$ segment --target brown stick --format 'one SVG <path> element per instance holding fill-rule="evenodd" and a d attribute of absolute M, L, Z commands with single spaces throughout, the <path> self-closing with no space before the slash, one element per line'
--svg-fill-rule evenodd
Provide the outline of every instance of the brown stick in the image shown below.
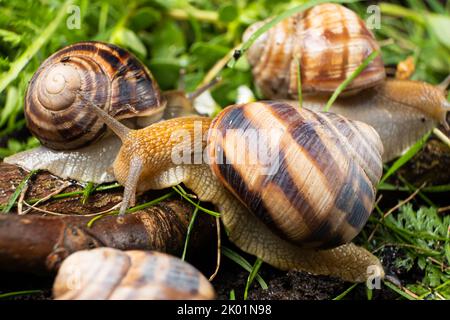
<path fill-rule="evenodd" d="M 63 259 L 75 251 L 97 247 L 106 246 L 126 250 L 136 249 L 161 251 L 179 255 L 183 247 L 188 224 L 193 211 L 192 206 L 182 201 L 170 198 L 150 207 L 125 216 L 124 224 L 118 224 L 115 216 L 105 216 L 97 220 L 90 228 L 86 225 L 93 217 L 83 215 L 107 210 L 121 201 L 121 188 L 111 191 L 94 193 L 85 205 L 80 202 L 81 196 L 49 201 L 39 204 L 39 208 L 45 210 L 66 213 L 62 216 L 46 215 L 33 209 L 25 216 L 19 216 L 14 212 L 0 215 L 0 270 L 7 270 L 43 273 L 56 271 Z M 1 163 L 0 168 L 0 204 L 5 204 L 27 172 L 17 167 Z M 38 174 L 30 181 L 25 200 L 43 198 L 61 186 L 61 180 L 44 172 Z M 197 248 L 214 234 L 214 222 L 203 214 L 194 228 L 189 245 Z M 146 194 L 140 200 L 156 198 L 159 194 L 154 192 L 152 195 Z M 81 190 L 80 186 L 75 185 L 68 188 L 63 192 Z"/>

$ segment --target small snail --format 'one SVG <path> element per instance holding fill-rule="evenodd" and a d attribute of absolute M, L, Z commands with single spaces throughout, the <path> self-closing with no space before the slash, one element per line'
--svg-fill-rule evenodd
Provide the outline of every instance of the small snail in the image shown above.
<path fill-rule="evenodd" d="M 67 46 L 58 51 L 44 61 L 32 78 L 27 89 L 24 111 L 28 128 L 43 146 L 33 150 L 20 153 L 7 158 L 5 162 L 18 165 L 28 170 L 45 169 L 62 178 L 70 178 L 80 181 L 100 183 L 113 181 L 114 177 L 108 170 L 120 146 L 120 141 L 114 136 L 108 136 L 106 127 L 83 103 L 78 97 L 80 95 L 94 102 L 115 118 L 134 128 L 141 128 L 162 118 L 168 118 L 195 113 L 188 95 L 180 91 L 161 92 L 157 83 L 150 72 L 135 56 L 123 49 L 114 45 L 100 42 L 88 41 Z M 97 142 L 102 136 L 101 143 Z"/>
<path fill-rule="evenodd" d="M 302 91 L 304 92 L 303 107 L 315 110 L 323 110 L 330 95 L 371 53 L 380 49 L 372 33 L 366 27 L 363 21 L 352 11 L 339 4 L 322 4 L 284 20 L 259 37 L 249 49 L 247 56 L 251 66 L 255 82 L 267 99 L 297 99 L 298 60 L 300 64 Z M 442 123 L 448 128 L 445 118 L 450 106 L 445 94 L 446 82 L 439 86 L 434 86 L 418 81 L 385 79 L 385 71 L 382 59 L 378 56 L 347 86 L 345 91 L 329 110 L 341 114 L 350 119 L 363 121 L 374 127 L 379 134 L 384 146 L 383 160 L 388 161 L 398 156 L 403 150 L 411 145 L 438 123 Z M 244 40 L 248 39 L 264 22 L 257 22 L 244 33 Z M 292 105 L 298 103 L 291 100 Z"/>
<path fill-rule="evenodd" d="M 207 279 L 197 270 L 189 264 L 175 257 L 166 254 L 153 251 L 141 251 L 137 250 L 125 251 L 104 247 L 91 250 L 79 251 L 66 258 L 60 267 L 53 286 L 53 294 L 55 299 L 62 300 L 86 300 L 90 299 L 103 300 L 185 300 L 214 299 L 215 295 L 214 289 Z"/>
<path fill-rule="evenodd" d="M 378 259 L 364 249 L 349 243 L 365 224 L 374 204 L 375 188 L 382 174 L 382 146 L 378 135 L 373 128 L 361 122 L 347 120 L 339 115 L 302 110 L 286 104 L 271 101 L 230 106 L 223 110 L 214 120 L 204 117 L 184 117 L 163 121 L 138 130 L 131 130 L 91 103 L 86 100 L 86 104 L 121 138 L 122 146 L 114 163 L 114 176 L 125 188 L 120 214 L 124 214 L 130 203 L 134 204 L 135 194 L 150 189 L 161 189 L 183 183 L 197 195 L 200 200 L 211 202 L 219 208 L 223 222 L 232 241 L 242 249 L 281 269 L 301 269 L 317 274 L 333 275 L 351 281 L 363 281 L 367 278 L 366 269 L 371 265 L 382 268 Z M 269 149 L 271 162 L 246 161 L 246 156 L 252 157 L 258 144 Z M 187 152 L 182 161 L 176 158 L 180 150 Z M 202 159 L 203 154 L 207 154 L 208 165 Z M 260 140 L 253 139 L 255 132 Z M 243 161 L 239 161 L 241 156 L 245 156 Z M 204 139 L 205 131 L 209 135 Z"/>

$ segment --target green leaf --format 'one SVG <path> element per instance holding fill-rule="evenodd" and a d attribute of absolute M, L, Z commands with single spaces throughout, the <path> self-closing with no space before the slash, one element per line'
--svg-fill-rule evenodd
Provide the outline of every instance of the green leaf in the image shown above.
<path fill-rule="evenodd" d="M 167 20 L 160 25 L 152 32 L 151 42 L 152 48 L 152 54 L 154 58 L 172 58 L 176 57 L 185 51 L 186 47 L 186 42 L 184 34 L 179 27 L 173 20 Z"/>
<path fill-rule="evenodd" d="M 20 43 L 21 39 L 21 36 L 11 31 L 3 29 L 0 29 L 0 38 L 4 39 L 3 40 L 3 41 L 11 43 L 14 46 Z"/>
<path fill-rule="evenodd" d="M 145 58 L 147 55 L 147 50 L 145 46 L 140 39 L 132 30 L 125 28 L 121 28 L 115 32 L 113 37 L 112 37 L 111 41 L 116 44 L 127 48 L 131 50 L 138 55 Z"/>
<path fill-rule="evenodd" d="M 190 51 L 191 57 L 190 62 L 196 64 L 200 67 L 204 69 L 208 69 L 212 67 L 216 62 L 218 60 L 224 56 L 230 49 L 227 47 L 220 45 L 203 42 L 197 42 L 192 45 Z"/>
<path fill-rule="evenodd" d="M 223 4 L 219 9 L 219 20 L 223 22 L 228 23 L 235 20 L 238 16 L 238 8 L 233 4 Z"/>
<path fill-rule="evenodd" d="M 153 25 L 161 20 L 161 13 L 155 9 L 150 7 L 144 7 L 137 10 L 130 22 L 130 25 L 133 30 L 141 30 L 146 29 Z"/>
<path fill-rule="evenodd" d="M 450 49 L 450 17 L 445 15 L 437 14 L 428 14 L 424 17 L 426 17 L 426 21 L 429 27 L 443 45 Z"/>
<path fill-rule="evenodd" d="M 18 98 L 19 96 L 17 88 L 14 86 L 9 86 L 7 90 L 6 100 L 4 108 L 1 110 L 0 119 L 0 127 L 1 127 L 8 121 L 9 117 L 13 114 L 15 110 L 19 105 L 19 100 Z"/>

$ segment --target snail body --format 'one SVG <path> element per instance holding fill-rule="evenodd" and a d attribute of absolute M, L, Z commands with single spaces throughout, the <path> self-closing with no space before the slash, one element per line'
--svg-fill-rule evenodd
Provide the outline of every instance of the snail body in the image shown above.
<path fill-rule="evenodd" d="M 211 299 L 215 298 L 215 292 L 208 280 L 196 269 L 187 263 L 167 254 L 151 251 L 141 251 L 137 250 L 125 251 L 109 248 L 96 248 L 98 249 L 79 251 L 66 258 L 59 269 L 53 288 L 54 298 L 60 300 L 85 300 L 89 299 L 108 300 L 162 300 Z"/>
<path fill-rule="evenodd" d="M 92 108 L 122 140 L 122 146 L 114 163 L 114 174 L 118 182 L 125 186 L 124 197 L 120 211 L 123 215 L 127 207 L 134 202 L 134 193 L 152 189 L 161 189 L 183 183 L 197 195 L 200 200 L 210 202 L 217 206 L 231 240 L 242 249 L 281 269 L 301 269 L 317 274 L 333 275 L 351 281 L 363 281 L 367 278 L 366 270 L 368 265 L 380 266 L 379 260 L 364 249 L 349 243 L 364 225 L 373 207 L 376 186 L 382 174 L 381 160 L 382 146 L 376 131 L 366 124 L 347 120 L 341 116 L 297 109 L 287 104 L 268 101 L 227 107 L 214 120 L 202 117 L 186 117 L 167 120 L 138 130 L 129 130 L 91 103 Z M 268 144 L 276 161 L 267 164 L 234 161 L 236 156 L 253 154 L 252 148 L 256 143 L 252 138 L 242 145 L 242 131 L 262 133 L 262 146 Z M 189 150 L 188 162 L 173 161 L 180 150 Z M 194 160 L 208 153 L 207 163 Z M 202 140 L 202 133 L 208 132 L 208 136 Z M 269 129 L 275 129 L 279 133 L 274 135 Z"/>
<path fill-rule="evenodd" d="M 299 62 L 303 97 L 303 106 L 317 111 L 324 109 L 330 96 L 344 80 L 354 72 L 370 54 L 381 49 L 373 35 L 354 12 L 339 4 L 322 4 L 284 20 L 259 37 L 249 49 L 247 55 L 252 71 L 255 83 L 261 90 L 265 98 L 297 100 L 298 94 L 298 79 Z M 330 111 L 341 114 L 350 119 L 366 122 L 375 128 L 379 134 L 384 146 L 383 160 L 388 161 L 400 155 L 405 149 L 413 144 L 428 131 L 440 123 L 448 127 L 445 117 L 450 107 L 445 90 L 447 85 L 433 86 L 425 82 L 385 78 L 385 71 L 382 59 L 379 55 L 349 84 L 339 98 L 331 107 Z M 244 41 L 261 26 L 263 22 L 258 22 L 248 28 L 244 35 Z"/>

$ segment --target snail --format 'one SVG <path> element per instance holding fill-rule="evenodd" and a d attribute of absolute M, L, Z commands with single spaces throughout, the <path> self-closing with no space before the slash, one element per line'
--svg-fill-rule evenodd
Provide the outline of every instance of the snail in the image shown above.
<path fill-rule="evenodd" d="M 330 275 L 357 282 L 366 280 L 368 267 L 373 266 L 382 270 L 379 260 L 366 250 L 350 242 L 363 227 L 374 206 L 375 188 L 382 174 L 382 145 L 376 130 L 361 122 L 348 120 L 337 114 L 315 112 L 272 101 L 233 105 L 224 109 L 213 120 L 207 117 L 192 116 L 165 120 L 137 130 L 129 129 L 89 101 L 84 101 L 123 142 L 113 166 L 115 177 L 125 188 L 119 215 L 123 215 L 130 204 L 134 203 L 136 193 L 152 189 L 161 189 L 183 183 L 196 194 L 199 200 L 213 203 L 220 211 L 222 220 L 232 242 L 245 251 L 280 269 L 296 269 L 318 274 Z M 257 153 L 263 153 L 267 147 L 268 162 L 264 156 L 248 161 Z M 263 149 L 256 152 L 255 147 Z"/>
<path fill-rule="evenodd" d="M 282 21 L 258 38 L 248 50 L 247 55 L 256 84 L 266 99 L 291 99 L 298 100 L 298 62 L 300 66 L 302 92 L 304 93 L 302 106 L 314 110 L 323 110 L 329 97 L 342 82 L 355 71 L 370 54 L 381 49 L 373 35 L 360 18 L 352 11 L 341 5 L 328 3 L 319 5 Z M 374 127 L 379 134 L 384 146 L 383 160 L 388 161 L 400 155 L 402 151 L 413 144 L 428 131 L 441 122 L 447 129 L 446 115 L 450 107 L 445 91 L 448 84 L 448 80 L 437 86 L 418 81 L 390 79 L 386 79 L 382 58 L 378 55 L 348 86 L 332 106 L 330 111 L 341 114 L 350 119 L 363 121 Z M 244 34 L 244 42 L 265 22 L 257 22 L 249 27 Z M 299 105 L 297 101 L 290 101 L 291 104 Z"/>
<path fill-rule="evenodd" d="M 44 61 L 33 76 L 27 88 L 24 110 L 27 126 L 33 135 L 40 141 L 43 146 L 33 150 L 20 153 L 7 158 L 5 162 L 18 165 L 28 170 L 45 169 L 62 178 L 71 178 L 79 181 L 101 183 L 113 181 L 114 177 L 108 170 L 120 146 L 120 142 L 115 136 L 107 134 L 106 126 L 84 106 L 78 95 L 82 95 L 100 106 L 115 118 L 134 128 L 140 128 L 163 118 L 168 118 L 195 113 L 190 101 L 213 84 L 206 86 L 191 94 L 175 90 L 163 93 L 150 72 L 134 55 L 115 45 L 100 42 L 88 41 L 66 46 L 52 55 Z"/>
<path fill-rule="evenodd" d="M 199 271 L 189 264 L 175 257 L 154 251 L 144 251 L 140 250 L 122 251 L 111 248 L 104 247 L 91 250 L 85 250 L 74 253 L 64 260 L 57 274 L 53 287 L 54 298 L 60 300 L 86 300 L 90 299 L 103 300 L 185 300 L 214 299 L 215 293 L 211 284 Z"/>

